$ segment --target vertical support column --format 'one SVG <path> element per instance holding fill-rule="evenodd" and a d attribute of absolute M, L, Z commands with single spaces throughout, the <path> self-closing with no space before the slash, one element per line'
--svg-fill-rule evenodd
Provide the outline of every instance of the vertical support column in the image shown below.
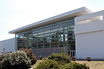
<path fill-rule="evenodd" d="M 15 50 L 17 50 L 17 42 L 16 33 L 15 36 Z"/>
<path fill-rule="evenodd" d="M 45 48 L 44 45 L 44 37 L 43 38 L 43 48 Z M 44 35 L 44 33 L 43 31 L 43 37 Z"/>
<path fill-rule="evenodd" d="M 52 44 L 52 40 L 51 38 L 50 44 L 50 48 L 52 48 L 51 42 Z M 50 34 L 53 34 L 51 32 L 51 28 L 50 30 Z M 52 36 L 51 35 L 51 37 L 52 37 Z"/>
<path fill-rule="evenodd" d="M 59 35 L 58 37 L 58 48 L 59 46 Z M 58 29 L 58 36 L 59 34 L 59 27 Z"/>

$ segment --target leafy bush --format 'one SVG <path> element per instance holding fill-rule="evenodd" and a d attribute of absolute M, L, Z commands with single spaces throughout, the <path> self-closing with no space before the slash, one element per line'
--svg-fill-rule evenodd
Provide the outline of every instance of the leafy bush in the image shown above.
<path fill-rule="evenodd" d="M 89 69 L 89 67 L 84 64 L 80 64 L 75 62 L 70 62 L 72 63 L 68 63 L 62 66 L 60 69 Z"/>
<path fill-rule="evenodd" d="M 36 68 L 33 69 L 59 69 L 59 66 L 57 62 L 53 60 L 44 60 L 38 64 Z"/>
<path fill-rule="evenodd" d="M 75 68 L 71 63 L 67 63 L 67 64 L 61 66 L 60 69 L 75 69 Z"/>
<path fill-rule="evenodd" d="M 50 54 L 52 55 L 48 56 L 48 59 L 57 61 L 59 65 L 60 64 L 63 64 L 71 62 L 70 61 L 70 57 L 63 53 L 53 53 L 55 54 Z"/>
<path fill-rule="evenodd" d="M 89 67 L 84 64 L 74 63 L 73 64 L 75 68 L 76 69 L 89 69 Z"/>
<path fill-rule="evenodd" d="M 0 58 L 0 60 L 1 62 L 6 55 L 1 55 Z"/>
<path fill-rule="evenodd" d="M 32 55 L 30 59 L 31 61 L 31 63 L 32 65 L 36 63 L 37 61 L 37 60 L 36 56 L 34 56 Z"/>
<path fill-rule="evenodd" d="M 27 57 L 29 57 L 31 61 L 32 65 L 36 63 L 37 61 L 37 59 L 35 55 L 33 54 L 32 49 L 26 49 L 25 51 L 27 55 Z"/>
<path fill-rule="evenodd" d="M 1 69 L 27 69 L 31 67 L 31 62 L 29 58 L 27 56 L 25 52 L 21 51 L 16 51 L 18 52 L 9 53 L 11 54 L 6 55 L 4 59 L 2 60 L 0 65 Z"/>
<path fill-rule="evenodd" d="M 29 57 L 31 61 L 32 65 L 36 63 L 37 61 L 37 59 L 35 55 L 33 54 L 32 49 L 28 49 L 20 48 L 20 51 L 24 51 L 27 55 L 27 57 Z"/>
<path fill-rule="evenodd" d="M 0 63 L 5 57 L 5 56 L 9 54 L 10 53 L 12 52 L 6 52 L 5 54 L 1 55 L 0 56 Z"/>

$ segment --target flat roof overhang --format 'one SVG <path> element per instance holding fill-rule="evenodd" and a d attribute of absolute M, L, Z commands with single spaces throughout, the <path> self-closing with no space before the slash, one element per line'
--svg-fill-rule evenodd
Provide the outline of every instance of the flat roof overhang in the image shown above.
<path fill-rule="evenodd" d="M 65 13 L 55 16 L 42 20 L 28 25 L 18 28 L 9 32 L 10 34 L 14 34 L 28 30 L 33 28 L 37 28 L 41 26 L 42 26 L 53 23 L 54 22 L 56 22 L 67 19 L 67 18 L 71 18 L 72 17 L 85 15 L 93 12 L 90 11 L 90 10 L 85 7 L 81 7 L 83 8 L 79 8 Z"/>

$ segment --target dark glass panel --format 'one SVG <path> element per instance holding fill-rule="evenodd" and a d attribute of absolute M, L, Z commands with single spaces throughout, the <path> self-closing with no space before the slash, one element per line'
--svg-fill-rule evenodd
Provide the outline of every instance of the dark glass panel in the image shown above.
<path fill-rule="evenodd" d="M 41 48 L 45 47 L 46 48 L 50 48 L 50 46 L 53 47 L 59 47 L 68 46 L 72 46 L 72 44 L 75 48 L 75 42 L 71 42 L 72 40 L 75 41 L 74 30 L 74 23 L 73 19 L 70 19 L 63 21 L 47 25 L 47 26 L 40 27 L 38 28 L 32 29 L 32 32 L 31 30 L 23 32 L 16 34 L 16 36 L 18 40 L 17 39 L 18 44 L 17 44 L 19 49 L 19 47 L 30 48 L 28 47 L 37 48 Z M 72 48 L 68 49 L 68 50 L 72 50 L 70 49 Z"/>
<path fill-rule="evenodd" d="M 44 48 L 50 48 L 50 43 L 44 43 Z"/>
<path fill-rule="evenodd" d="M 52 42 L 51 45 L 51 47 L 58 47 L 58 42 Z"/>
<path fill-rule="evenodd" d="M 39 43 L 38 46 L 38 48 L 43 48 L 43 43 Z"/>

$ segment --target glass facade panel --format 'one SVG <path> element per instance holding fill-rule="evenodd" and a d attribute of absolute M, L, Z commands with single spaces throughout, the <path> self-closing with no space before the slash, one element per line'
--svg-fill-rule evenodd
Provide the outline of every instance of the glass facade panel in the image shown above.
<path fill-rule="evenodd" d="M 62 21 L 54 23 L 48 25 L 33 29 L 23 32 L 19 33 L 16 34 L 17 40 L 17 45 L 18 49 L 22 47 L 25 48 L 34 48 L 32 49 L 39 48 L 48 48 L 59 47 L 68 46 L 68 50 L 75 50 L 75 43 L 74 28 L 74 18 L 70 18 L 72 19 L 69 19 Z"/>

